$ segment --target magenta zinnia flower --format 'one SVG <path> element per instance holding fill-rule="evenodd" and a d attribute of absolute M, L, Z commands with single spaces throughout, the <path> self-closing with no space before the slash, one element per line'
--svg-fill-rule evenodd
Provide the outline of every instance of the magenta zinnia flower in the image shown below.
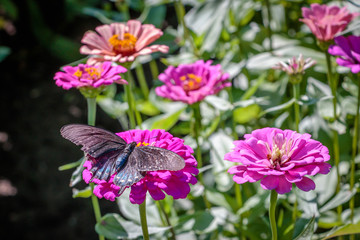
<path fill-rule="evenodd" d="M 359 73 L 360 71 L 360 36 L 349 36 L 347 37 L 341 36 L 335 38 L 335 41 L 336 45 L 331 45 L 328 51 L 331 55 L 338 56 L 339 56 L 336 60 L 337 63 L 341 66 L 347 67 L 351 69 L 352 73 Z"/>
<path fill-rule="evenodd" d="M 299 20 L 306 24 L 319 41 L 327 42 L 334 39 L 335 35 L 341 32 L 346 28 L 350 21 L 359 14 L 349 12 L 346 7 L 340 8 L 337 6 L 328 6 L 324 4 L 322 5 L 315 3 L 313 3 L 310 8 L 302 7 L 302 14 L 304 18 Z"/>
<path fill-rule="evenodd" d="M 275 189 L 277 193 L 283 194 L 291 191 L 293 182 L 300 190 L 307 191 L 315 189 L 315 183 L 309 178 L 304 175 L 308 175 L 312 176 L 318 173 L 323 174 L 329 173 L 331 165 L 325 162 L 330 159 L 328 149 L 319 142 L 311 139 L 309 134 L 300 134 L 291 130 L 282 130 L 274 128 L 257 129 L 250 134 L 245 134 L 245 140 L 234 141 L 235 148 L 229 153 L 225 154 L 225 160 L 241 163 L 241 165 L 237 165 L 229 168 L 228 173 L 234 174 L 233 179 L 236 183 L 241 184 L 247 182 L 255 182 L 261 180 L 261 187 L 269 191 Z"/>
<path fill-rule="evenodd" d="M 145 199 L 147 191 L 148 191 L 154 200 L 159 200 L 164 199 L 165 193 L 172 196 L 175 199 L 186 198 L 190 191 L 189 183 L 193 185 L 197 183 L 197 179 L 193 176 L 198 174 L 197 163 L 195 159 L 192 155 L 193 151 L 188 145 L 184 145 L 184 140 L 174 137 L 169 133 L 163 130 L 131 130 L 125 132 L 117 133 L 117 135 L 124 139 L 128 144 L 134 141 L 141 145 L 151 145 L 173 151 L 182 157 L 185 161 L 185 166 L 182 170 L 176 171 L 169 171 L 165 170 L 157 171 L 150 171 L 146 173 L 145 177 L 138 182 L 131 186 L 130 201 L 134 204 L 141 204 Z M 113 184 L 113 179 L 117 172 L 108 181 L 96 179 L 92 181 L 97 185 L 94 189 L 94 194 L 100 198 L 104 197 L 106 199 L 113 201 L 119 196 L 119 191 L 120 187 Z M 83 179 L 87 184 L 91 179 L 93 174 L 89 171 L 92 167 L 92 163 L 91 160 L 87 160 L 84 165 L 85 169 L 83 172 Z"/>
<path fill-rule="evenodd" d="M 63 68 L 65 72 L 57 72 L 55 75 L 54 80 L 56 80 L 56 85 L 63 88 L 67 90 L 74 87 L 77 88 L 89 87 L 90 88 L 97 88 L 104 85 L 109 85 L 113 83 L 124 84 L 128 84 L 119 74 L 127 71 L 127 69 L 121 66 L 112 66 L 112 62 L 104 62 L 99 64 L 94 65 L 84 64 L 80 64 L 74 67 L 72 66 L 67 66 Z"/>
<path fill-rule="evenodd" d="M 229 75 L 228 73 L 222 73 L 220 64 L 215 65 L 211 65 L 212 61 L 206 61 L 200 60 L 190 64 L 181 64 L 177 67 L 169 66 L 164 72 L 159 75 L 159 80 L 166 84 L 155 89 L 157 95 L 176 101 L 181 101 L 185 103 L 190 104 L 203 100 L 206 96 L 216 94 L 222 89 L 231 85 L 232 84 L 228 81 Z"/>
<path fill-rule="evenodd" d="M 90 55 L 97 55 L 91 60 L 97 61 L 130 62 L 134 61 L 137 56 L 142 55 L 147 55 L 159 51 L 164 53 L 168 52 L 169 47 L 165 45 L 155 45 L 147 46 L 159 38 L 163 33 L 161 30 L 150 24 L 141 24 L 141 22 L 136 20 L 130 20 L 126 23 L 113 23 L 109 25 L 104 25 L 96 27 L 96 32 L 90 31 L 86 32 L 81 41 L 84 45 L 80 49 L 80 53 Z"/>

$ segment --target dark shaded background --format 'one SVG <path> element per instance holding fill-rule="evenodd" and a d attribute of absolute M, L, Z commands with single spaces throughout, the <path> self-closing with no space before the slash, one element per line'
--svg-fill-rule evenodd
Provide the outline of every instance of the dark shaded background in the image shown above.
<path fill-rule="evenodd" d="M 53 80 L 53 76 L 59 67 L 82 57 L 78 51 L 73 51 L 74 46 L 80 46 L 80 41 L 85 31 L 101 24 L 96 19 L 82 15 L 73 15 L 69 18 L 65 8 L 64 1 L 44 1 L 20 0 L 14 2 L 17 9 L 17 18 L 12 20 L 16 30 L 16 34 L 11 36 L 3 30 L 0 31 L 0 46 L 7 46 L 11 49 L 11 53 L 4 61 L 0 62 L 1 73 L 0 102 L 1 115 L 0 120 L 0 132 L 5 136 L 9 136 L 7 140 L 0 142 L 0 179 L 8 179 L 17 190 L 17 194 L 13 196 L 0 196 L 0 229 L 1 239 L 97 239 L 97 235 L 94 231 L 95 222 L 90 199 L 72 199 L 72 191 L 68 184 L 72 170 L 62 172 L 58 171 L 58 167 L 64 164 L 75 161 L 80 158 L 82 154 L 79 149 L 61 137 L 59 131 L 62 125 L 69 123 L 86 123 L 86 102 L 77 90 L 66 91 L 56 86 Z M 120 126 L 98 108 L 98 120 L 97 124 L 115 130 Z M 116 204 L 100 200 L 103 213 L 117 210 Z M 68 49 L 60 49 L 58 34 L 74 43 Z"/>

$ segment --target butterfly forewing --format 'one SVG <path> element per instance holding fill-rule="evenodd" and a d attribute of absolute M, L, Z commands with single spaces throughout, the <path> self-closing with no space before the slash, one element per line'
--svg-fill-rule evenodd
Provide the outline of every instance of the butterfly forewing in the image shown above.
<path fill-rule="evenodd" d="M 82 145 L 81 150 L 87 153 L 91 156 L 95 158 L 99 157 L 105 153 L 110 152 L 116 150 L 121 150 L 125 148 L 126 144 L 124 140 L 113 133 L 102 129 L 86 125 L 78 124 L 70 124 L 62 127 L 60 131 L 62 136 L 77 145 Z"/>
<path fill-rule="evenodd" d="M 149 171 L 166 170 L 175 171 L 183 169 L 185 166 L 185 162 L 183 158 L 177 154 L 169 150 L 157 147 L 151 146 L 141 146 L 135 148 L 133 152 L 130 156 L 128 160 L 132 162 L 135 161 L 137 165 L 138 171 Z"/>

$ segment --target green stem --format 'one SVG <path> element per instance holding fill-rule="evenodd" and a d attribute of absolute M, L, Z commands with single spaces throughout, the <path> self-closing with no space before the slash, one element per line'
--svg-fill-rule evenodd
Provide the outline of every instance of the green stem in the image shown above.
<path fill-rule="evenodd" d="M 271 21 L 272 17 L 271 12 L 271 7 L 270 2 L 269 0 L 265 0 L 266 8 L 267 8 L 268 22 L 267 29 L 269 41 L 269 51 L 272 52 L 273 50 L 272 38 Z"/>
<path fill-rule="evenodd" d="M 353 189 L 355 182 L 355 159 L 357 152 L 358 141 L 359 131 L 359 118 L 360 98 L 360 82 L 359 80 L 358 91 L 357 106 L 356 115 L 354 121 L 354 133 L 352 143 L 352 154 L 351 163 L 350 182 L 350 190 L 354 190 Z M 354 210 L 355 200 L 354 196 L 353 196 L 350 201 L 349 205 L 350 205 L 351 212 L 350 217 L 350 218 L 353 223 L 354 217 Z"/>
<path fill-rule="evenodd" d="M 149 93 L 149 89 L 146 80 L 143 68 L 143 65 L 139 64 L 138 64 L 135 69 L 139 82 L 141 90 L 142 90 L 145 100 L 148 100 Z"/>
<path fill-rule="evenodd" d="M 183 28 L 184 38 L 184 40 L 188 40 L 190 43 L 192 47 L 193 51 L 194 54 L 199 57 L 200 56 L 198 51 L 187 27 L 184 20 L 185 13 L 185 9 L 181 1 L 182 0 L 178 0 L 174 2 L 174 3 L 176 15 L 177 15 L 178 23 L 180 23 Z"/>
<path fill-rule="evenodd" d="M 87 98 L 88 116 L 88 125 L 95 126 L 96 116 L 96 97 L 92 98 Z M 96 221 L 99 225 L 101 222 L 101 213 L 99 204 L 98 199 L 93 193 L 94 187 L 94 183 L 90 183 L 91 191 L 91 199 L 95 216 Z M 99 236 L 99 240 L 103 240 L 105 239 L 104 236 L 100 235 Z"/>
<path fill-rule="evenodd" d="M 139 205 L 139 209 L 141 224 L 143 235 L 143 239 L 145 240 L 149 240 L 149 236 L 147 223 L 146 214 L 146 201 L 145 199 L 143 203 Z"/>
<path fill-rule="evenodd" d="M 92 98 L 87 98 L 88 117 L 88 125 L 95 126 L 96 116 L 96 97 Z"/>
<path fill-rule="evenodd" d="M 272 234 L 272 240 L 277 240 L 277 227 L 275 213 L 276 208 L 277 196 L 278 195 L 276 191 L 275 190 L 271 190 L 270 203 L 269 213 L 270 223 Z"/>
<path fill-rule="evenodd" d="M 171 239 L 174 240 L 176 240 L 176 236 L 173 226 L 171 224 L 168 214 L 166 212 L 162 203 L 162 201 L 157 201 L 157 202 L 159 205 L 161 211 L 165 217 L 166 223 L 170 228 L 171 235 Z"/>
<path fill-rule="evenodd" d="M 159 70 L 157 65 L 156 60 L 151 60 L 149 63 L 150 69 L 152 76 L 153 80 L 157 79 L 159 74 Z"/>
<path fill-rule="evenodd" d="M 135 102 L 134 97 L 132 93 L 132 89 L 133 79 L 129 68 L 128 71 L 125 73 L 123 74 L 125 75 L 124 79 L 126 79 L 128 83 L 124 85 L 125 93 L 128 104 L 128 113 L 130 125 L 130 129 L 134 129 L 136 128 L 135 115 L 138 119 L 138 117 L 136 113 Z"/>
<path fill-rule="evenodd" d="M 200 134 L 202 130 L 201 118 L 202 120 L 200 109 L 200 102 L 197 102 L 191 105 L 191 106 L 193 110 L 194 122 L 192 129 L 196 142 L 197 146 L 196 151 L 196 159 L 198 163 L 198 166 L 199 170 L 203 166 L 201 149 L 200 142 Z M 209 208 L 211 207 L 210 203 L 207 200 L 205 190 L 203 196 L 206 207 Z M 205 187 L 203 180 L 203 178 L 202 173 L 199 173 L 199 180 L 204 187 Z"/>
<path fill-rule="evenodd" d="M 326 48 L 325 53 L 327 68 L 327 73 L 328 83 L 331 89 L 333 97 L 333 121 L 337 121 L 337 97 L 336 95 L 337 81 L 334 77 L 333 79 L 332 71 L 332 67 L 330 55 Z M 337 177 L 336 193 L 340 192 L 340 173 L 339 169 L 340 155 L 339 141 L 338 132 L 335 130 L 333 130 L 333 139 L 334 157 L 334 161 L 336 169 Z M 342 207 L 341 205 L 337 207 L 338 220 L 341 221 L 341 217 Z"/>
<path fill-rule="evenodd" d="M 299 132 L 300 113 L 299 103 L 298 102 L 300 94 L 300 85 L 298 82 L 297 84 L 293 84 L 293 92 L 295 101 L 294 103 L 295 121 L 295 128 L 296 132 Z"/>

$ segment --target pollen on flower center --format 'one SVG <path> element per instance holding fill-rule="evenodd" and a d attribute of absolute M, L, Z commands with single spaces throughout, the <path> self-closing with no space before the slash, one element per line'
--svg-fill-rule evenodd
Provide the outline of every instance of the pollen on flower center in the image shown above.
<path fill-rule="evenodd" d="M 291 149 L 293 141 L 293 139 L 289 139 L 289 140 L 283 138 L 283 135 L 279 134 L 278 134 L 274 137 L 273 141 L 272 150 L 267 146 L 268 150 L 267 158 L 269 161 L 271 165 L 270 166 L 275 169 L 279 168 L 284 164 L 290 160 L 293 152 Z"/>
<path fill-rule="evenodd" d="M 136 146 L 136 147 L 143 146 L 147 146 L 151 144 L 144 142 L 138 142 Z"/>
<path fill-rule="evenodd" d="M 187 74 L 182 76 L 181 75 L 180 79 L 182 82 L 183 89 L 186 91 L 190 91 L 199 89 L 201 86 L 202 78 L 194 74 L 190 73 Z"/>
<path fill-rule="evenodd" d="M 96 80 L 101 77 L 101 71 L 99 71 L 99 69 L 95 67 L 87 67 L 86 69 L 85 67 L 83 71 L 79 69 L 73 74 L 75 76 L 79 78 L 85 78 L 89 79 Z"/>
<path fill-rule="evenodd" d="M 124 33 L 123 39 L 119 39 L 119 35 L 117 34 L 115 34 L 108 40 L 109 42 L 113 47 L 113 51 L 114 51 L 119 54 L 126 56 L 130 55 L 135 52 L 135 47 L 137 40 L 137 38 L 133 35 L 129 33 Z"/>

